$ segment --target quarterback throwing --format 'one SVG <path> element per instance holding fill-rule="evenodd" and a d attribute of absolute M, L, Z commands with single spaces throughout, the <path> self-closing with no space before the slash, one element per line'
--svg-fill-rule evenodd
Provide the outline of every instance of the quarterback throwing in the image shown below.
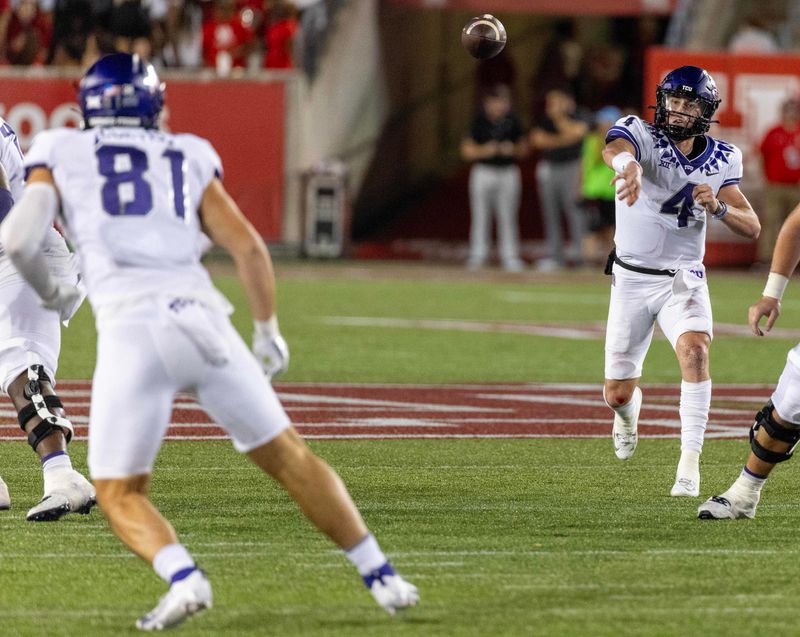
<path fill-rule="evenodd" d="M 742 176 L 742 155 L 736 146 L 706 134 L 721 101 L 714 80 L 704 69 L 686 65 L 670 72 L 657 87 L 654 124 L 633 116 L 622 117 L 607 133 L 603 159 L 617 172 L 614 179 L 617 189 L 615 250 L 610 254 L 606 270 L 612 280 L 605 349 L 604 399 L 615 412 L 612 434 L 616 457 L 625 460 L 633 456 L 637 443 L 637 424 L 643 396 L 638 384 L 656 320 L 677 354 L 682 378 L 680 397 L 681 452 L 671 496 L 699 496 L 699 463 L 712 395 L 708 356 L 712 337 L 712 314 L 703 260 L 708 223 L 724 223 L 735 233 L 755 240 L 761 230 L 758 218 L 738 186 Z"/>

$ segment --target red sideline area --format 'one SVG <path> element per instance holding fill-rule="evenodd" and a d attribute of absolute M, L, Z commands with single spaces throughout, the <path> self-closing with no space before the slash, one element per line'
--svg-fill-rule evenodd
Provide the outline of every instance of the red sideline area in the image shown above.
<path fill-rule="evenodd" d="M 370 384 L 278 383 L 276 389 L 283 404 L 301 434 L 312 439 L 532 438 L 585 437 L 605 437 L 611 433 L 611 412 L 603 402 L 600 385 L 558 384 L 380 385 Z M 755 385 L 715 386 L 707 438 L 730 438 L 745 437 L 755 414 L 771 395 L 768 387 Z M 639 427 L 642 437 L 672 438 L 679 436 L 678 387 L 674 385 L 646 385 Z M 190 396 L 181 394 L 176 402 L 167 436 L 171 440 L 210 440 L 227 438 Z M 76 439 L 86 439 L 90 396 L 89 383 L 84 381 L 60 381 L 58 392 L 75 427 Z M 0 400 L 0 440 L 22 440 L 13 406 L 6 397 Z"/>

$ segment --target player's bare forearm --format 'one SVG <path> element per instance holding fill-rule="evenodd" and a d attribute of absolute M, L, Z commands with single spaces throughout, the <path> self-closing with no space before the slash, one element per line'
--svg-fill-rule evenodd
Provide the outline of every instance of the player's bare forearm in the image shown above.
<path fill-rule="evenodd" d="M 626 140 L 620 138 L 613 140 L 606 145 L 602 152 L 603 159 L 607 165 L 615 171 L 615 175 L 611 182 L 615 187 L 617 200 L 625 201 L 628 206 L 633 205 L 638 199 L 641 192 L 643 169 L 634 156 L 635 146 Z"/>
<path fill-rule="evenodd" d="M 264 242 L 226 191 L 219 180 L 215 178 L 205 190 L 201 204 L 201 213 L 204 229 L 213 241 L 228 251 L 234 261 L 255 321 L 265 321 L 272 317 L 275 311 L 275 278 L 271 260 Z"/>
<path fill-rule="evenodd" d="M 760 233 L 760 223 L 756 214 L 751 208 L 742 209 L 729 205 L 727 214 L 722 220 L 734 233 L 753 240 L 757 239 Z"/>
<path fill-rule="evenodd" d="M 781 308 L 780 301 L 789 279 L 800 261 L 800 204 L 792 212 L 783 224 L 776 242 L 768 279 L 760 300 L 750 307 L 748 315 L 748 321 L 754 334 L 758 336 L 763 336 L 770 331 L 780 314 Z M 763 330 L 760 326 L 760 322 L 763 317 L 767 319 Z"/>
<path fill-rule="evenodd" d="M 602 151 L 602 157 L 606 164 L 610 168 L 614 168 L 613 164 L 613 160 L 619 153 L 627 152 L 635 156 L 635 148 L 631 142 L 621 138 L 617 138 L 607 143 Z"/>
<path fill-rule="evenodd" d="M 774 250 L 770 270 L 789 278 L 800 262 L 800 204 L 791 213 L 784 223 L 779 233 Z"/>
<path fill-rule="evenodd" d="M 705 206 L 708 212 L 712 214 L 720 210 L 720 202 L 724 202 L 727 207 L 727 211 L 721 219 L 735 234 L 751 239 L 757 239 L 760 233 L 760 223 L 758 217 L 747 199 L 735 184 L 720 189 L 716 197 L 710 196 L 706 202 L 697 201 Z"/>
<path fill-rule="evenodd" d="M 756 239 L 760 232 L 760 223 L 757 216 L 749 202 L 736 185 L 730 185 L 722 188 L 715 194 L 711 186 L 704 183 L 695 186 L 692 192 L 692 196 L 696 204 L 704 207 L 709 218 L 720 220 L 736 234 L 752 239 Z"/>
<path fill-rule="evenodd" d="M 255 237 L 253 243 L 246 249 L 231 253 L 237 268 L 238 274 L 249 302 L 253 319 L 257 321 L 266 321 L 275 314 L 275 281 L 274 272 L 270 256 L 260 237 Z"/>

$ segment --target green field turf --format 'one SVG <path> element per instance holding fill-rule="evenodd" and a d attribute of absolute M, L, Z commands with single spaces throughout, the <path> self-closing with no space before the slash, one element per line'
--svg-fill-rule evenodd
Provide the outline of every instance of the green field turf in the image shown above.
<path fill-rule="evenodd" d="M 566 382 L 602 382 L 603 369 L 603 342 L 510 334 L 328 325 L 324 319 L 334 316 L 491 321 L 531 323 L 541 322 L 571 324 L 606 320 L 610 279 L 601 275 L 578 274 L 574 282 L 551 276 L 504 277 L 498 280 L 453 278 L 460 271 L 403 267 L 399 276 L 387 265 L 371 276 L 368 266 L 352 267 L 332 265 L 312 270 L 317 275 L 302 276 L 302 266 L 286 266 L 292 275 L 281 279 L 281 263 L 277 264 L 280 327 L 290 345 L 292 360 L 287 380 L 381 382 L 506 382 L 529 381 Z M 783 367 L 787 350 L 797 342 L 791 339 L 718 337 L 712 347 L 711 374 L 715 382 L 773 383 Z M 766 276 L 712 271 L 709 276 L 715 321 L 745 325 L 748 306 L 759 298 Z M 89 308 L 83 307 L 64 336 L 64 350 L 59 375 L 64 378 L 90 378 L 94 357 L 93 325 Z M 669 343 L 663 337 L 655 340 L 645 364 L 643 382 L 679 381 L 678 367 Z M 252 328 L 240 286 L 234 277 L 220 276 L 215 282 L 237 308 L 233 321 L 248 340 Z M 789 285 L 778 326 L 800 329 L 800 284 Z"/>
<path fill-rule="evenodd" d="M 766 500 L 754 521 L 708 522 L 695 520 L 696 500 L 669 498 L 678 441 L 643 441 L 631 463 L 618 463 L 607 440 L 511 441 L 316 442 L 311 445 L 341 472 L 368 522 L 399 569 L 420 587 L 422 605 L 393 620 L 376 607 L 345 558 L 310 527 L 286 496 L 224 443 L 167 443 L 160 456 L 152 495 L 215 584 L 215 608 L 178 629 L 184 635 L 521 635 L 727 635 L 797 635 L 791 608 L 800 590 L 793 543 L 799 511 L 795 496 L 800 464 L 782 466 L 780 479 L 765 487 Z M 0 633 L 4 635 L 91 635 L 134 634 L 133 620 L 154 603 L 165 587 L 145 564 L 127 554 L 96 512 L 50 524 L 25 524 L 23 511 L 39 497 L 38 485 L 15 490 L 16 508 L 0 517 L 3 541 L 0 551 Z M 743 443 L 712 440 L 704 457 L 705 492 L 725 486 L 738 469 Z M 4 445 L 4 473 L 13 489 L 21 481 L 39 481 L 23 445 Z"/>
<path fill-rule="evenodd" d="M 167 443 L 156 468 L 152 495 L 215 584 L 215 608 L 175 632 L 188 635 L 515 635 L 646 636 L 798 634 L 793 610 L 800 589 L 792 541 L 800 518 L 796 487 L 800 463 L 788 462 L 766 488 L 756 521 L 700 522 L 694 518 L 699 501 L 669 498 L 678 452 L 678 440 L 644 440 L 629 464 L 615 460 L 609 440 L 362 441 L 311 443 L 342 474 L 368 522 L 399 569 L 421 588 L 422 605 L 395 621 L 377 608 L 344 558 L 306 522 L 285 496 L 223 442 Z M 522 335 L 334 326 L 323 322 L 328 316 L 350 316 L 574 323 L 605 320 L 609 279 L 581 274 L 571 283 L 548 277 L 469 279 L 433 269 L 363 277 L 361 268 L 332 265 L 308 272 L 279 265 L 279 315 L 292 352 L 291 381 L 428 382 L 602 382 L 602 341 L 576 341 Z M 134 634 L 133 620 L 153 605 L 165 588 L 148 567 L 126 553 L 96 510 L 90 517 L 71 516 L 57 524 L 25 524 L 24 512 L 40 498 L 40 475 L 29 449 L 20 442 L 2 444 L 2 474 L 11 487 L 14 509 L 0 515 L 0 635 L 89 635 Z M 711 352 L 714 382 L 775 383 L 793 339 L 716 338 Z M 710 273 L 716 320 L 742 323 L 766 277 Z M 59 377 L 89 379 L 95 354 L 91 313 L 84 307 L 66 333 Z M 746 442 L 711 440 L 703 457 L 703 496 L 724 490 L 741 468 Z M 644 383 L 678 381 L 677 362 L 664 339 L 655 342 L 645 367 Z M 233 320 L 245 335 L 251 330 L 239 287 L 231 277 L 218 277 L 218 284 L 238 308 Z M 790 286 L 779 326 L 800 328 L 800 296 Z M 82 465 L 86 446 L 76 442 L 72 456 Z"/>

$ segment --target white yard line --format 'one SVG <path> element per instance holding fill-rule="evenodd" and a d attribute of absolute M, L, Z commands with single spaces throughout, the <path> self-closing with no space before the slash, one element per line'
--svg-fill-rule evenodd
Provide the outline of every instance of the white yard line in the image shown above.
<path fill-rule="evenodd" d="M 415 402 L 406 402 L 360 398 L 290 393 L 279 391 L 277 396 L 291 408 L 291 403 L 308 403 L 330 405 L 347 405 L 370 406 L 385 409 L 392 408 L 413 411 L 452 412 L 508 412 L 510 409 L 482 407 L 469 407 L 457 405 L 445 405 L 433 403 Z"/>
<path fill-rule="evenodd" d="M 605 321 L 587 321 L 562 324 L 543 322 L 519 322 L 485 321 L 457 319 L 413 319 L 393 317 L 328 316 L 318 319 L 322 324 L 352 327 L 372 327 L 441 330 L 490 333 L 509 333 L 580 340 L 600 340 L 605 338 Z M 719 336 L 744 338 L 751 335 L 750 328 L 744 324 L 715 323 L 714 328 L 715 334 Z M 800 339 L 800 328 L 772 328 L 771 337 L 795 340 Z M 665 339 L 664 335 L 657 329 L 656 338 Z"/>

